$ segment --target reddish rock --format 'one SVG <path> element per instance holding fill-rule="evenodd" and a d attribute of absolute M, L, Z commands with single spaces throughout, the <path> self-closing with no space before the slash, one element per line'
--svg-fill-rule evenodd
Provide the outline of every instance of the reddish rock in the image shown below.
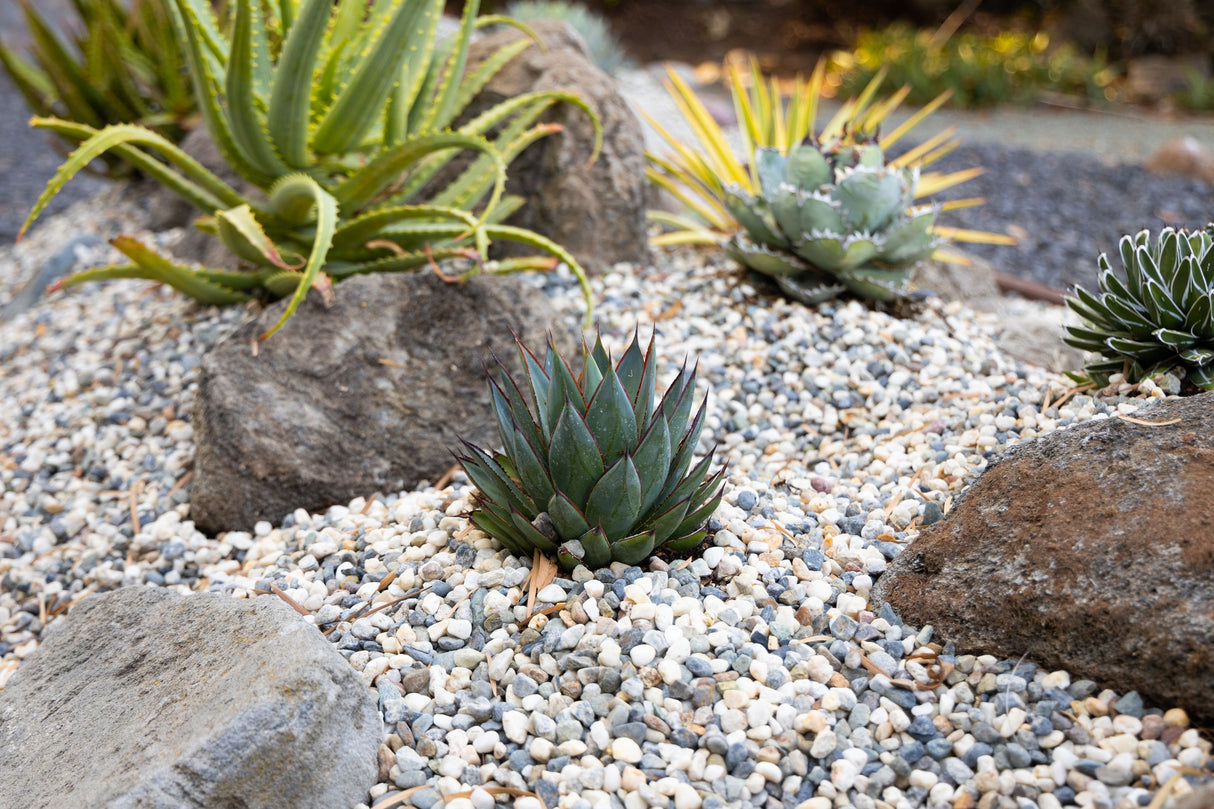
<path fill-rule="evenodd" d="M 1014 448 L 992 465 L 961 497 L 946 518 L 925 531 L 898 556 L 873 590 L 872 602 L 888 601 L 910 624 L 934 624 L 939 637 L 956 642 L 959 651 L 1017 657 L 1023 654 L 1048 668 L 1063 668 L 1123 692 L 1137 689 L 1146 699 L 1165 707 L 1176 705 L 1207 721 L 1214 719 L 1214 692 L 1210 689 L 1214 660 L 1214 428 L 1214 392 L 1140 408 L 1132 417 L 1147 424 L 1116 418 L 1079 425 Z"/>
<path fill-rule="evenodd" d="M 1155 174 L 1198 178 L 1208 183 L 1214 183 L 1214 154 L 1192 136 L 1178 136 L 1167 141 L 1149 157 L 1145 165 L 1148 170 Z"/>

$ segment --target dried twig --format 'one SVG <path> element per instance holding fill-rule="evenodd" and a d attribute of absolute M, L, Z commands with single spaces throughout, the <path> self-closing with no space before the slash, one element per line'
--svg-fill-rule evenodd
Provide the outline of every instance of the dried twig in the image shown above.
<path fill-rule="evenodd" d="M 1175 418 L 1170 420 L 1159 422 L 1151 422 L 1118 413 L 1116 417 L 1124 421 L 1138 425 L 1152 427 L 1157 427 L 1173 425 L 1181 422 L 1182 418 Z"/>
<path fill-rule="evenodd" d="M 282 590 L 278 586 L 276 582 L 271 582 L 271 591 L 300 614 L 304 616 L 311 615 L 310 611 L 289 596 Z"/>

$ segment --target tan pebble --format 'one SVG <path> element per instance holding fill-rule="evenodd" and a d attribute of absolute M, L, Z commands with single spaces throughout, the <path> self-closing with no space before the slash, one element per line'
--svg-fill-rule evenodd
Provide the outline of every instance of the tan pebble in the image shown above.
<path fill-rule="evenodd" d="M 957 794 L 952 805 L 953 809 L 974 809 L 976 802 L 973 796 L 967 791 L 963 790 Z"/>
<path fill-rule="evenodd" d="M 777 763 L 782 759 L 783 753 L 778 747 L 766 746 L 759 749 L 756 755 L 756 759 L 760 762 Z"/>
<path fill-rule="evenodd" d="M 1154 740 L 1158 739 L 1164 727 L 1164 721 L 1163 717 L 1152 714 L 1148 714 L 1142 718 L 1142 727 L 1141 738 L 1145 740 Z"/>
<path fill-rule="evenodd" d="M 839 672 L 833 672 L 827 684 L 832 687 L 844 688 L 848 688 L 850 685 L 849 681 Z"/>
<path fill-rule="evenodd" d="M 1096 697 L 1088 697 L 1083 702 L 1084 706 L 1089 714 L 1093 716 L 1106 716 L 1109 712 L 1108 705 Z"/>
<path fill-rule="evenodd" d="M 1163 716 L 1163 721 L 1165 725 L 1184 728 L 1189 726 L 1190 720 L 1186 712 L 1180 708 L 1174 708 L 1165 712 Z"/>

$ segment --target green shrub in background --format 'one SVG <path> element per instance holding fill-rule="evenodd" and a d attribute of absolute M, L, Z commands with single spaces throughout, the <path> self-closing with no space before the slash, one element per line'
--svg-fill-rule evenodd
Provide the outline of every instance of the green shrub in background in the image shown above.
<path fill-rule="evenodd" d="M 1106 255 L 1099 256 L 1099 295 L 1078 287 L 1065 303 L 1088 322 L 1082 327 L 1065 327 L 1064 341 L 1070 346 L 1102 355 L 1102 359 L 1085 365 L 1086 376 L 1075 376 L 1076 381 L 1107 385 L 1110 374 L 1121 373 L 1130 384 L 1167 371 L 1183 371 L 1185 380 L 1200 390 L 1214 390 L 1214 223 L 1202 231 L 1188 232 L 1165 228 L 1153 244 L 1148 230 L 1121 239 L 1118 247 L 1125 278 L 1113 271 Z"/>
<path fill-rule="evenodd" d="M 856 37 L 853 50 L 834 54 L 829 65 L 843 98 L 858 92 L 881 71 L 887 71 L 893 84 L 910 86 L 909 103 L 925 104 L 945 92 L 951 93 L 950 103 L 960 108 L 987 107 L 1003 104 L 1026 104 L 1034 102 L 1044 90 L 1102 101 L 1110 99 L 1107 91 L 1118 73 L 1101 59 L 1084 57 L 1067 44 L 1051 47 L 1048 35 L 1010 30 L 989 36 L 968 32 L 953 32 L 950 36 L 897 23 L 883 29 L 861 31 Z"/>
<path fill-rule="evenodd" d="M 505 12 L 508 16 L 521 22 L 530 22 L 542 19 L 556 19 L 565 21 L 579 33 L 585 41 L 595 64 L 604 72 L 610 75 L 630 64 L 631 60 L 623 45 L 615 35 L 605 19 L 582 5 L 562 0 L 520 0 L 509 4 Z"/>
<path fill-rule="evenodd" d="M 35 115 L 60 117 L 96 128 L 118 123 L 136 123 L 151 129 L 172 142 L 178 142 L 197 110 L 185 63 L 185 55 L 175 33 L 169 7 L 165 0 L 133 0 L 125 7 L 120 0 L 72 0 L 79 19 L 70 44 L 37 9 L 31 0 L 20 0 L 30 41 L 32 61 L 20 55 L 15 47 L 0 42 L 0 63 Z M 113 153 L 101 155 L 109 177 L 128 175 L 132 167 Z"/>
<path fill-rule="evenodd" d="M 774 278 L 787 295 L 811 304 L 846 292 L 886 302 L 902 295 L 914 263 L 932 253 L 943 238 L 1009 244 L 1005 236 L 936 226 L 936 211 L 982 202 L 962 199 L 943 206 L 913 206 L 916 201 L 975 177 L 979 168 L 947 173 L 920 171 L 955 145 L 949 129 L 895 158 L 887 159 L 887 151 L 945 100 L 942 95 L 881 138 L 876 131 L 909 93 L 907 87 L 887 99 L 874 100 L 884 74 L 878 74 L 818 132 L 815 119 L 826 71 L 821 62 L 808 81 L 797 79 L 787 94 L 774 79 L 766 83 L 753 59 L 745 67 L 728 63 L 725 70 L 744 141 L 742 158 L 735 155 L 725 136 L 693 91 L 671 71 L 667 87 L 699 144 L 681 142 L 651 118 L 650 122 L 671 147 L 669 155 L 648 154 L 647 178 L 678 201 L 683 212 L 650 211 L 649 219 L 668 230 L 653 240 L 654 245 L 694 244 L 721 245 L 738 263 Z"/>
<path fill-rule="evenodd" d="M 399 0 L 368 5 L 366 0 L 280 0 L 263 16 L 254 0 L 235 0 L 231 35 L 220 31 L 207 0 L 173 0 L 203 118 L 222 156 L 238 174 L 265 192 L 265 198 L 245 198 L 163 137 L 143 127 L 128 125 L 102 127 L 38 117 L 33 124 L 82 143 L 61 167 L 29 214 L 22 233 L 69 178 L 99 155 L 113 152 L 209 215 L 205 225 L 253 269 L 196 269 L 172 263 L 128 238 L 113 242 L 132 262 L 85 271 L 67 279 L 63 286 L 112 278 L 140 278 L 163 282 L 203 302 L 229 305 L 253 297 L 293 297 L 279 322 L 261 337 L 269 337 L 294 311 L 312 286 L 327 294 L 331 283 L 358 273 L 407 271 L 452 258 L 484 259 L 490 238 L 523 242 L 552 256 L 516 259 L 480 265 L 482 270 L 502 272 L 552 267 L 564 260 L 580 280 L 589 308 L 590 292 L 583 270 L 565 249 L 530 231 L 500 224 L 522 201 L 502 196 L 507 164 L 526 146 L 555 128 L 533 122 L 552 104 L 564 101 L 581 107 L 596 123 L 596 156 L 602 131 L 597 118 L 580 98 L 561 92 L 529 93 L 506 100 L 453 131 L 450 125 L 497 70 L 533 42 L 525 38 L 504 47 L 471 73 L 466 70 L 469 39 L 475 25 L 508 21 L 500 17 L 476 18 L 479 0 L 466 3 L 458 32 L 440 45 L 434 40 L 443 0 Z M 479 156 L 447 187 L 422 199 L 427 184 L 457 153 L 468 150 Z"/>
<path fill-rule="evenodd" d="M 706 537 L 703 525 L 720 503 L 722 470 L 708 476 L 712 453 L 690 466 L 704 424 L 705 404 L 692 416 L 695 373 L 681 370 L 660 401 L 655 401 L 656 368 L 652 341 L 644 352 L 636 335 L 615 367 L 598 339 L 592 350 L 583 343 L 582 372 L 577 376 L 550 345 L 542 363 L 520 342 L 519 348 L 525 373 L 521 386 L 507 373 L 501 382 L 489 379 L 504 452 L 493 455 L 465 441 L 466 455 L 458 458 L 478 490 L 471 522 L 521 557 L 530 557 L 535 549 L 552 554 L 567 571 L 581 563 L 594 570 L 615 561 L 637 565 L 661 547 L 686 554 Z"/>
<path fill-rule="evenodd" d="M 1175 99 L 1181 107 L 1196 112 L 1214 112 L 1214 77 L 1206 78 L 1195 70 L 1189 70 L 1186 75 L 1186 88 L 1175 95 Z"/>

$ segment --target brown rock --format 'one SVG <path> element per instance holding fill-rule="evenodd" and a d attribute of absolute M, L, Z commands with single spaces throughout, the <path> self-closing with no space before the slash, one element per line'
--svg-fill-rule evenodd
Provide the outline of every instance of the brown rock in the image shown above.
<path fill-rule="evenodd" d="M 1192 136 L 1180 136 L 1168 140 L 1148 158 L 1145 167 L 1153 173 L 1161 175 L 1173 175 L 1199 178 L 1208 183 L 1214 183 L 1214 154 Z"/>
<path fill-rule="evenodd" d="M 1171 809 L 1214 809 L 1214 784 L 1206 784 L 1196 787 L 1193 791 L 1182 797 L 1178 798 L 1170 804 Z"/>
<path fill-rule="evenodd" d="M 947 517 L 924 532 L 899 555 L 873 588 L 872 602 L 888 601 L 911 624 L 934 624 L 938 636 L 955 641 L 959 651 L 1015 657 L 1024 654 L 1048 668 L 1064 668 L 1122 691 L 1137 690 L 1147 699 L 1165 707 L 1180 705 L 1196 718 L 1214 719 L 1214 693 L 1208 688 L 1214 664 L 1214 464 L 1214 392 L 1142 407 L 1134 416 L 1149 425 L 1113 418 L 1074 427 L 1011 449 L 963 494 Z"/>
<path fill-rule="evenodd" d="M 544 138 L 527 148 L 510 165 L 506 192 L 523 197 L 527 203 L 507 221 L 511 224 L 530 229 L 563 245 L 591 272 L 600 272 L 617 262 L 642 262 L 648 259 L 645 216 L 644 144 L 639 122 L 612 79 L 594 65 L 582 37 L 561 20 L 538 20 L 530 24 L 546 46 L 532 45 L 506 65 L 476 97 L 463 117 L 468 120 L 491 106 L 525 93 L 552 90 L 571 92 L 582 98 L 599 114 L 603 129 L 603 150 L 594 164 L 588 164 L 594 144 L 593 125 L 584 110 L 564 102 L 549 109 L 540 120 L 561 125 L 564 131 Z M 473 43 L 469 55 L 469 71 L 506 44 L 525 35 L 509 27 Z M 494 246 L 505 254 L 531 254 L 534 250 L 497 242 Z"/>
<path fill-rule="evenodd" d="M 278 520 L 297 508 L 317 510 L 376 492 L 393 492 L 437 479 L 455 463 L 450 452 L 462 437 L 481 445 L 497 445 L 497 428 L 484 376 L 484 363 L 495 353 L 511 368 L 520 371 L 511 329 L 529 345 L 541 348 L 548 330 L 565 353 L 573 346 L 567 330 L 555 319 L 545 297 L 521 279 L 503 276 L 474 278 L 463 284 L 446 284 L 431 273 L 358 276 L 336 286 L 336 303 L 326 310 L 313 292 L 279 332 L 261 343 L 254 357 L 251 343 L 278 319 L 287 301 L 271 305 L 220 344 L 203 360 L 194 420 L 196 454 L 189 515 L 204 531 L 249 530 L 257 520 Z"/>

